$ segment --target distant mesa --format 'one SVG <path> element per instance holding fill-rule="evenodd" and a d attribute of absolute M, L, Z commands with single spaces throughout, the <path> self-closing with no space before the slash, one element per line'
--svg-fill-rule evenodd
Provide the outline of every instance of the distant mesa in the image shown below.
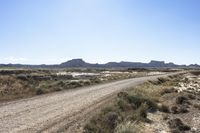
<path fill-rule="evenodd" d="M 86 67 L 90 64 L 86 63 L 83 59 L 73 59 L 71 60 L 70 60 L 66 62 L 60 64 L 61 67 Z"/>
<path fill-rule="evenodd" d="M 186 65 L 178 65 L 171 62 L 170 63 L 166 63 L 163 61 L 159 61 L 153 60 L 148 63 L 136 62 L 128 62 L 124 61 L 118 62 L 109 62 L 105 64 L 97 64 L 99 63 L 94 64 L 85 62 L 83 59 L 73 59 L 68 61 L 57 65 L 31 65 L 13 64 L 0 64 L 0 67 L 8 67 L 25 68 L 200 68 L 200 66 L 197 64 L 192 64 L 188 66 Z"/>

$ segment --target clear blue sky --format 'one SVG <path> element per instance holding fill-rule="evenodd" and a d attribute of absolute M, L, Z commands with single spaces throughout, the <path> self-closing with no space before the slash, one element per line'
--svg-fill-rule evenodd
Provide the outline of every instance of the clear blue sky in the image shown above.
<path fill-rule="evenodd" d="M 82 58 L 89 62 L 97 63 L 102 63 L 110 61 L 135 61 L 148 62 L 151 60 L 163 60 L 167 62 L 174 62 L 180 64 L 200 63 L 200 0 L 0 0 L 0 63 L 11 63 L 42 64 L 40 63 L 52 64 L 59 63 L 74 58 Z"/>

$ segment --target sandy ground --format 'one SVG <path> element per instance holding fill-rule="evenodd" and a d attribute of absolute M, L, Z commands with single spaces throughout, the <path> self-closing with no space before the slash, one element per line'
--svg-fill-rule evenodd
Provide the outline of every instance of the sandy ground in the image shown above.
<path fill-rule="evenodd" d="M 148 80 L 152 80 L 163 76 L 148 76 L 150 77 L 145 77 L 125 80 L 104 84 L 76 89 L 73 89 L 56 93 L 49 94 L 21 100 L 13 101 L 14 102 L 4 103 L 0 104 L 0 133 L 10 133 L 23 132 L 27 133 L 38 132 L 56 132 L 60 131 L 71 132 L 77 132 L 73 129 L 78 129 L 80 123 L 84 122 L 84 121 L 85 117 L 103 104 L 106 104 L 108 99 L 112 98 L 113 94 L 115 94 L 120 91 L 129 87 L 140 84 Z"/>

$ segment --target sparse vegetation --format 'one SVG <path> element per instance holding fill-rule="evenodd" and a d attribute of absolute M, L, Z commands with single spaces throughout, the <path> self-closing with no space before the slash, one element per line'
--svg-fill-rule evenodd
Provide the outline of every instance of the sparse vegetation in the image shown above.
<path fill-rule="evenodd" d="M 198 103 L 199 99 L 198 96 L 200 95 L 197 93 L 187 92 L 187 90 L 179 93 L 178 88 L 183 87 L 179 84 L 183 82 L 183 83 L 187 84 L 191 83 L 191 79 L 184 80 L 186 75 L 174 75 L 176 76 L 171 76 L 167 78 L 162 78 L 156 81 L 150 81 L 138 86 L 119 93 L 115 103 L 111 106 L 105 111 L 101 112 L 101 114 L 94 117 L 95 121 L 89 121 L 86 125 L 84 129 L 85 133 L 89 133 L 87 127 L 93 126 L 92 127 L 97 130 L 89 130 L 94 133 L 98 130 L 105 129 L 105 127 L 110 125 L 99 121 L 102 121 L 102 119 L 106 119 L 107 115 L 111 113 L 111 112 L 115 114 L 118 121 L 115 124 L 115 130 L 113 127 L 108 130 L 102 132 L 106 132 L 115 133 L 113 132 L 122 133 L 149 132 L 163 131 L 169 131 L 169 130 L 173 133 L 180 133 L 192 131 L 196 132 L 200 131 L 199 127 L 197 126 L 200 121 L 199 120 L 197 110 L 200 110 L 200 107 Z M 191 118 L 195 119 L 195 125 Z M 194 129 L 192 129 L 191 123 L 193 123 Z M 200 82 L 195 82 L 196 85 Z M 152 116 L 159 118 L 152 118 Z M 154 124 L 155 120 L 157 123 Z M 146 127 L 146 125 L 150 125 Z M 159 125 L 161 129 L 159 129 Z"/>
<path fill-rule="evenodd" d="M 35 95 L 40 95 L 52 92 L 60 91 L 70 89 L 86 86 L 91 85 L 108 82 L 116 80 L 125 79 L 129 78 L 145 76 L 147 73 L 143 72 L 129 72 L 129 70 L 113 70 L 107 71 L 104 69 L 81 69 L 75 69 L 64 70 L 60 70 L 52 69 L 54 70 L 40 69 L 10 69 L 0 70 L 0 102 L 22 98 L 31 97 Z"/>
<path fill-rule="evenodd" d="M 118 93 L 118 96 L 115 104 L 105 109 L 98 115 L 94 117 L 91 121 L 87 123 L 84 129 L 84 133 L 96 133 L 100 132 L 111 133 L 115 132 L 120 133 L 129 133 L 142 132 L 140 131 L 142 130 L 137 128 L 141 125 L 138 123 L 143 122 L 150 122 L 150 121 L 147 117 L 149 112 L 154 112 L 158 110 L 169 113 L 170 111 L 168 106 L 164 105 L 159 106 L 159 100 L 162 95 L 163 95 L 163 90 L 167 88 L 165 87 L 170 87 L 169 84 L 173 84 L 168 82 L 178 82 L 175 80 L 164 79 L 160 79 L 158 83 L 154 81 L 152 82 L 148 82 L 136 87 L 131 89 L 130 88 L 128 92 L 122 92 Z M 110 114 L 114 115 L 111 123 L 106 122 L 110 118 Z M 170 93 L 173 90 L 171 89 L 164 92 Z"/>

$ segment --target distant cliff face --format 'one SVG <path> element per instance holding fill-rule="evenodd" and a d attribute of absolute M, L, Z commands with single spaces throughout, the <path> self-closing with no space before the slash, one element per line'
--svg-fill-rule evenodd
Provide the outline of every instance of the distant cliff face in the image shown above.
<path fill-rule="evenodd" d="M 104 64 L 93 64 L 85 62 L 83 59 L 73 59 L 66 62 L 62 63 L 58 65 L 30 65 L 12 64 L 0 64 L 0 67 L 15 67 L 20 68 L 24 67 L 33 68 L 64 68 L 81 67 L 86 67 L 90 68 L 94 67 L 99 68 L 151 68 L 149 67 L 156 68 L 162 68 L 167 67 L 174 68 L 181 67 L 185 67 L 200 68 L 200 66 L 197 64 L 187 66 L 185 65 L 177 65 L 173 63 L 166 63 L 163 61 L 156 61 L 154 60 L 149 63 L 133 62 L 123 62 L 125 61 L 119 62 L 111 62 Z"/>

